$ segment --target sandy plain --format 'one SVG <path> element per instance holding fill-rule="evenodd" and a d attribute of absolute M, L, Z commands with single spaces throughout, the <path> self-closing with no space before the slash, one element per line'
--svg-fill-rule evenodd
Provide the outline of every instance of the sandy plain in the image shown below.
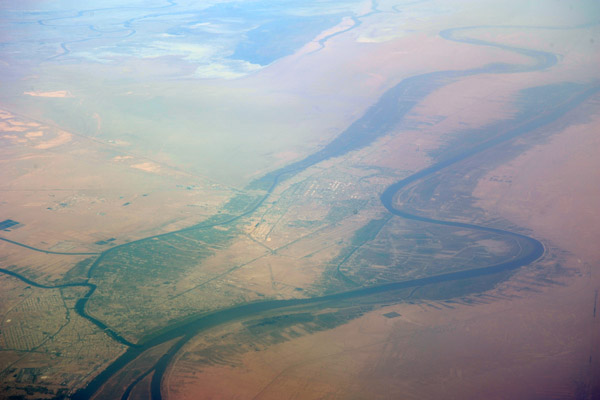
<path fill-rule="evenodd" d="M 200 339 L 189 345 L 166 377 L 166 392 L 169 398 L 187 399 L 236 398 L 274 399 L 288 398 L 319 399 L 388 398 L 411 399 L 436 398 L 543 399 L 591 399 L 599 393 L 599 352 L 600 325 L 594 312 L 600 305 L 598 297 L 600 278 L 597 268 L 600 258 L 595 242 L 600 224 L 597 210 L 598 186 L 590 183 L 599 181 L 600 166 L 593 150 L 597 147 L 597 118 L 585 119 L 599 105 L 594 99 L 580 111 L 581 124 L 571 125 L 552 136 L 550 141 L 536 146 L 511 162 L 496 169 L 483 179 L 473 194 L 479 199 L 479 205 L 487 210 L 531 229 L 537 236 L 545 239 L 551 253 L 558 252 L 562 271 L 544 284 L 525 268 L 508 281 L 482 295 L 449 303 L 428 301 L 382 308 L 330 331 L 315 333 L 253 351 L 242 352 L 219 363 L 192 364 L 187 355 L 201 350 L 207 344 Z M 510 177 L 511 184 L 488 179 L 497 176 Z M 553 268 L 551 260 L 545 260 L 537 268 Z M 391 311 L 400 315 L 392 318 L 384 317 Z"/>
<path fill-rule="evenodd" d="M 455 15 L 438 1 L 405 12 L 405 16 L 380 15 L 347 34 L 333 37 L 317 53 L 308 48 L 248 77 L 231 81 L 164 82 L 174 70 L 194 67 L 165 58 L 124 61 L 115 81 L 89 82 L 89 73 L 108 76 L 115 70 L 104 65 L 47 65 L 8 88 L 2 115 L 3 139 L 3 213 L 24 225 L 3 235 L 36 247 L 58 251 L 102 251 L 108 247 L 95 242 L 115 238 L 115 244 L 192 225 L 212 214 L 230 197 L 254 177 L 301 158 L 328 142 L 368 108 L 383 92 L 407 76 L 442 69 L 466 69 L 493 62 L 526 63 L 530 60 L 501 50 L 448 42 L 437 35 L 440 25 L 494 24 L 511 13 L 499 5 L 496 18 L 479 2 L 461 2 Z M 239 398 L 253 392 L 260 398 L 324 398 L 387 398 L 390 391 L 407 398 L 442 397 L 454 392 L 457 399 L 505 392 L 516 398 L 572 396 L 588 369 L 579 370 L 595 328 L 586 329 L 594 290 L 585 280 L 586 264 L 570 256 L 564 263 L 574 274 L 532 296 L 532 278 L 525 274 L 500 287 L 475 305 L 430 302 L 378 310 L 335 329 L 309 335 L 241 356 L 234 366 L 200 366 L 178 362 L 168 374 L 165 387 L 170 398 Z M 525 37 L 534 48 L 551 42 L 565 57 L 555 70 L 516 75 L 471 77 L 439 90 L 414 109 L 411 119 L 426 123 L 378 140 L 373 146 L 309 169 L 277 189 L 271 202 L 280 201 L 293 184 L 308 182 L 301 197 L 313 200 L 280 211 L 269 202 L 243 227 L 245 235 L 174 284 L 178 294 L 188 292 L 190 308 L 216 304 L 232 290 L 243 301 L 253 300 L 266 295 L 278 298 L 301 297 L 322 277 L 323 269 L 367 219 L 380 217 L 381 206 L 369 201 L 356 214 L 315 233 L 297 221 L 321 220 L 333 208 L 329 200 L 358 200 L 431 163 L 428 152 L 446 143 L 448 133 L 460 128 L 477 128 L 515 112 L 510 102 L 522 86 L 556 82 L 576 76 L 583 81 L 590 78 L 595 59 L 581 54 L 593 54 L 597 42 L 588 41 L 571 52 L 564 51 L 574 39 L 558 31 L 511 34 L 499 31 L 483 38 L 521 44 Z M 477 193 L 483 207 L 551 239 L 557 247 L 590 253 L 589 244 L 580 247 L 565 234 L 551 237 L 564 220 L 521 212 L 548 197 L 574 208 L 593 209 L 592 191 L 580 201 L 564 197 L 566 192 L 576 197 L 586 181 L 598 178 L 578 174 L 595 169 L 585 146 L 572 150 L 571 141 L 564 139 L 551 150 L 541 148 L 496 175 L 515 174 L 511 188 L 483 182 Z M 81 385 L 123 349 L 81 319 L 60 338 L 63 349 L 82 331 L 93 345 L 75 361 L 26 354 L 31 345 L 17 346 L 8 357 L 26 367 L 47 364 L 57 365 L 52 380 L 59 381 L 60 371 L 79 372 L 72 382 Z M 15 265 L 47 283 L 56 280 L 84 256 L 44 256 L 3 242 L 3 265 Z M 551 185 L 534 186 L 564 165 L 557 178 L 576 184 L 569 193 Z M 537 165 L 539 159 L 552 159 L 555 149 L 564 150 L 561 167 L 550 162 L 523 175 L 521 165 Z M 598 147 L 588 126 L 572 131 L 591 148 Z M 16 293 L 25 288 L 9 281 L 6 304 L 17 305 Z M 14 308 L 27 324 L 39 314 L 30 310 Z M 586 156 L 584 163 L 569 167 L 571 150 Z M 51 302 L 57 321 L 65 321 L 65 307 Z M 582 218 L 580 222 L 594 238 L 594 218 Z M 369 177 L 364 166 L 383 168 L 386 173 Z M 517 205 L 508 198 L 517 199 L 535 187 L 534 194 Z M 513 24 L 526 24 L 527 15 L 510 17 Z M 148 288 L 162 304 L 164 292 Z M 160 107 L 180 117 L 175 120 L 166 118 Z M 550 376 L 555 377 L 554 385 L 540 391 Z M 501 205 L 493 194 L 508 192 Z M 15 114 L 26 109 L 36 120 Z M 394 318 L 381 316 L 393 310 L 401 316 Z M 381 9 L 391 10 L 392 2 L 382 2 Z M 548 24 L 567 20 L 547 17 Z M 446 13 L 430 15 L 436 7 Z M 43 94 L 68 93 L 70 97 Z M 231 153 L 240 155 L 232 164 Z"/>
<path fill-rule="evenodd" d="M 35 69 L 36 74 L 20 76 L 7 86 L 4 101 L 7 107 L 43 121 L 55 123 L 66 130 L 80 133 L 108 144 L 121 144 L 121 149 L 160 162 L 177 166 L 191 173 L 208 177 L 216 182 L 241 188 L 250 180 L 287 163 L 289 158 L 280 156 L 293 148 L 298 160 L 331 140 L 364 112 L 385 91 L 406 77 L 441 69 L 463 69 L 489 62 L 527 62 L 526 58 L 494 48 L 480 48 L 447 41 L 438 36 L 438 28 L 452 13 L 426 17 L 433 7 L 428 6 L 423 10 L 416 9 L 410 18 L 389 11 L 384 18 L 395 33 L 381 41 L 360 43 L 360 35 L 381 36 L 381 20 L 365 18 L 359 28 L 329 39 L 322 50 L 306 55 L 303 51 L 279 60 L 257 73 L 235 80 L 172 80 L 173 74 L 162 71 L 160 65 L 170 62 L 170 68 L 193 68 L 188 62 L 174 62 L 163 57 L 119 61 L 118 67 L 91 63 L 83 67 L 66 63 L 62 65 L 45 64 Z M 23 95 L 31 86 L 44 88 L 40 92 L 65 91 L 72 94 L 71 98 L 48 98 Z M 470 25 L 475 17 L 463 14 L 455 23 Z M 101 82 L 89 76 L 111 77 Z M 390 3 L 381 7 L 390 9 Z"/>
<path fill-rule="evenodd" d="M 215 213 L 217 208 L 231 195 L 231 191 L 204 178 L 180 171 L 176 168 L 121 151 L 117 146 L 97 142 L 92 139 L 72 134 L 48 125 L 4 112 L 3 117 L 2 150 L 2 215 L 20 223 L 8 232 L 3 232 L 2 237 L 44 250 L 60 252 L 99 252 L 112 245 L 191 225 Z M 5 252 L 6 263 L 19 263 Z M 111 243 L 101 244 L 108 239 L 113 239 Z"/>
<path fill-rule="evenodd" d="M 396 398 L 403 399 L 442 398 L 489 398 L 493 399 L 572 398 L 587 392 L 598 370 L 589 364 L 590 352 L 596 346 L 598 324 L 591 320 L 594 304 L 594 286 L 581 276 L 569 281 L 569 288 L 557 286 L 543 289 L 535 295 L 504 287 L 488 293 L 489 298 L 474 304 L 453 304 L 451 310 L 443 304 L 402 305 L 378 310 L 338 328 L 276 345 L 262 351 L 248 352 L 231 361 L 234 365 L 191 365 L 181 360 L 167 378 L 169 398 L 248 398 L 265 399 L 288 398 Z M 397 312 L 399 317 L 388 319 L 382 314 Z"/>
<path fill-rule="evenodd" d="M 598 258 L 595 240 L 600 235 L 596 200 L 598 195 L 598 163 L 593 154 L 597 147 L 597 121 L 586 118 L 598 113 L 597 102 L 583 106 L 579 114 L 570 116 L 572 124 L 552 136 L 551 141 L 539 144 L 511 162 L 496 169 L 481 180 L 473 194 L 486 212 L 531 230 L 548 245 L 549 255 L 533 269 L 548 269 L 549 279 L 542 281 L 531 271 L 525 269 L 491 291 L 451 303 L 427 301 L 379 309 L 333 330 L 305 335 L 251 351 L 238 351 L 219 362 L 200 362 L 193 357 L 209 345 L 200 337 L 186 347 L 165 377 L 164 393 L 169 398 L 253 398 L 258 399 L 309 398 L 399 398 L 403 399 L 450 398 L 530 399 L 535 398 L 594 398 L 598 393 L 598 320 L 594 316 L 600 279 L 597 272 Z M 508 118 L 517 111 L 509 103 L 524 85 L 560 82 L 569 76 L 586 81 L 594 74 L 595 56 L 584 58 L 581 54 L 599 54 L 587 48 L 577 52 L 569 44 L 581 31 L 572 36 L 545 32 L 493 35 L 494 40 L 538 46 L 564 50 L 564 61 L 551 73 L 544 71 L 518 75 L 470 77 L 437 91 L 418 106 L 413 113 L 415 119 L 432 121 L 431 125 L 381 139 L 374 145 L 351 156 L 355 160 L 377 160 L 380 166 L 408 171 L 427 165 L 429 161 L 422 150 L 433 149 L 443 143 L 443 132 L 454 132 L 458 127 L 477 128 L 499 119 Z M 212 337 L 244 328 L 232 326 L 206 335 Z M 383 316 L 391 311 L 400 315 L 392 318 Z M 508 178 L 502 182 L 490 178 L 499 176 Z M 594 46 L 594 41 L 581 46 Z"/>

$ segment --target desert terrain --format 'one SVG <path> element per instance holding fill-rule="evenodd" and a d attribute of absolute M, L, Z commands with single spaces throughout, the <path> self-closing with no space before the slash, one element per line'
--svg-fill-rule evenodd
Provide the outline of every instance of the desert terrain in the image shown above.
<path fill-rule="evenodd" d="M 269 6 L 264 2 L 156 2 L 149 4 L 36 4 L 0 5 L 4 51 L 0 59 L 0 211 L 0 398 L 259 399 L 310 398 L 572 398 L 591 399 L 599 393 L 599 262 L 598 161 L 600 33 L 595 2 L 578 1 L 571 4 L 476 1 L 352 1 Z"/>

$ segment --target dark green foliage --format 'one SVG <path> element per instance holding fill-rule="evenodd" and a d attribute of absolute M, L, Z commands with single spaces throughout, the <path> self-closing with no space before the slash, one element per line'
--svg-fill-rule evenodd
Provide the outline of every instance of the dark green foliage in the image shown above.
<path fill-rule="evenodd" d="M 441 300 L 450 299 L 484 292 L 492 289 L 499 283 L 504 281 L 514 273 L 513 270 L 496 274 L 486 275 L 474 278 L 466 279 L 430 285 L 420 288 L 414 292 L 412 298 L 420 299 Z"/>
<path fill-rule="evenodd" d="M 347 217 L 354 214 L 354 211 L 363 208 L 366 202 L 365 200 L 350 199 L 337 202 L 331 208 L 328 213 L 325 217 L 324 220 L 329 223 L 333 224 L 337 223 L 341 221 Z"/>
<path fill-rule="evenodd" d="M 225 229 L 220 229 L 213 227 L 209 228 L 201 228 L 187 231 L 181 234 L 183 236 L 195 240 L 200 241 L 208 245 L 222 245 L 226 244 L 229 240 L 236 236 L 236 232 L 233 228 Z"/>
<path fill-rule="evenodd" d="M 87 272 L 89 268 L 93 263 L 97 257 L 89 257 L 75 264 L 75 266 L 68 271 L 65 275 L 64 280 L 65 283 L 78 282 L 84 282 L 87 278 Z"/>
<path fill-rule="evenodd" d="M 297 220 L 289 223 L 288 226 L 296 228 L 313 228 L 317 227 L 321 225 L 322 221 L 316 220 Z"/>
<path fill-rule="evenodd" d="M 311 322 L 315 319 L 313 315 L 309 313 L 300 313 L 296 314 L 292 314 L 277 316 L 272 317 L 263 319 L 257 322 L 255 321 L 249 321 L 244 324 L 250 332 L 257 332 L 264 329 L 265 327 L 281 329 L 298 324 L 303 323 Z"/>
<path fill-rule="evenodd" d="M 373 240 L 381 230 L 385 224 L 389 221 L 390 217 L 386 217 L 381 219 L 375 219 L 370 221 L 365 225 L 357 230 L 354 235 L 351 242 L 353 246 L 359 246 L 363 244 L 368 241 Z"/>
<path fill-rule="evenodd" d="M 259 202 L 265 195 L 260 195 L 238 194 L 229 200 L 223 207 L 223 211 L 236 215 L 237 215 L 249 210 Z"/>

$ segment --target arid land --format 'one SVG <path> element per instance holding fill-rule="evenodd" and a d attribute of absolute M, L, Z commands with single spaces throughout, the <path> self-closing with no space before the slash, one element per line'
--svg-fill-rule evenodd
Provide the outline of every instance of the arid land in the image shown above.
<path fill-rule="evenodd" d="M 486 4 L 497 9 L 494 17 L 481 2 L 452 3 L 420 2 L 399 11 L 392 2 L 364 3 L 354 22 L 348 19 L 325 31 L 302 48 L 255 73 L 232 80 L 173 79 L 193 67 L 192 61 L 155 57 L 122 59 L 116 65 L 81 61 L 86 67 L 66 61 L 41 63 L 24 75 L 7 61 L 3 65 L 10 82 L 0 100 L 1 219 L 18 223 L 0 232 L 0 268 L 11 273 L 0 274 L 0 397 L 57 398 L 74 395 L 130 350 L 196 318 L 233 307 L 268 300 L 304 299 L 493 265 L 516 258 L 520 243 L 504 235 L 420 222 L 391 215 L 378 196 L 393 183 L 530 121 L 529 115 L 560 105 L 598 83 L 599 30 L 586 15 L 565 8 L 560 15 L 537 15 L 537 28 L 527 27 L 529 14 L 513 15 L 514 5 Z M 592 94 L 551 122 L 456 163 L 396 194 L 395 206 L 427 217 L 493 227 L 532 236 L 544 244 L 544 257 L 514 272 L 393 291 L 377 296 L 296 306 L 236 319 L 190 336 L 165 368 L 159 391 L 166 398 L 473 398 L 591 398 L 598 393 L 600 325 L 594 311 L 600 305 L 598 269 L 598 160 L 599 96 Z M 362 116 L 388 91 L 404 79 L 437 71 L 472 70 L 488 64 L 533 65 L 532 58 L 509 49 L 447 40 L 438 35 L 443 29 L 472 26 L 455 36 L 559 54 L 551 68 L 511 73 L 474 73 L 445 81 L 425 95 L 406 98 L 416 103 L 399 122 L 365 145 L 288 175 L 269 192 L 251 185 L 260 178 L 319 151 Z M 113 375 L 95 392 L 95 398 L 120 397 L 130 388 L 129 398 L 148 399 L 158 360 L 182 338 L 176 337 L 146 349 Z M 76 307 L 85 298 L 84 313 Z"/>

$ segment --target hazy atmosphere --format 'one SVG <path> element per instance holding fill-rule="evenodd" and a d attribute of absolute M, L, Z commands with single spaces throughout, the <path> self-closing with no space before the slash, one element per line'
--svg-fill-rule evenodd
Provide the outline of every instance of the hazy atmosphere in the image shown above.
<path fill-rule="evenodd" d="M 600 70 L 600 4 L 596 1 L 439 0 L 395 1 L 180 0 L 116 1 L 0 1 L 0 399 L 194 399 L 596 399 L 600 397 Z"/>

